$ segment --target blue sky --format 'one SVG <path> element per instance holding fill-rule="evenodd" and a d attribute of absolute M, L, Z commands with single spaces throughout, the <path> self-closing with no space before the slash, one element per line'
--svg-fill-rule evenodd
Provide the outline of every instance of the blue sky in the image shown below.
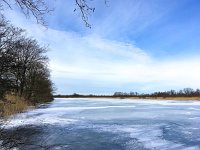
<path fill-rule="evenodd" d="M 85 27 L 79 13 L 73 11 L 75 7 L 74 0 L 64 1 L 66 0 L 59 0 L 48 3 L 50 7 L 56 9 L 49 15 L 45 17 L 48 24 L 48 30 L 37 24 L 34 19 L 26 19 L 17 9 L 11 10 L 7 9 L 4 14 L 14 24 L 27 30 L 27 35 L 35 38 L 43 45 L 49 45 L 49 50 L 48 55 L 50 59 L 49 65 L 51 69 L 52 79 L 57 89 L 57 93 L 62 94 L 80 93 L 85 94 L 91 93 L 98 94 L 110 94 L 116 91 L 126 91 L 151 92 L 161 90 L 180 89 L 185 87 L 200 88 L 200 12 L 200 0 L 178 0 L 174 1 L 168 0 L 109 0 L 108 6 L 105 5 L 103 0 L 99 0 L 89 1 L 90 5 L 96 7 L 95 11 L 89 18 L 92 28 Z"/>

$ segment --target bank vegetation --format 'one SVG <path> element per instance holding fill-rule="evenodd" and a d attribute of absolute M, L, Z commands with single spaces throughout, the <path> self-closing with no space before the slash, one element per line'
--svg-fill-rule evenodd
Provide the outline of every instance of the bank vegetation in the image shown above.
<path fill-rule="evenodd" d="M 0 110 L 1 116 L 10 114 L 24 110 L 28 105 L 35 105 L 39 103 L 49 101 L 53 99 L 53 85 L 50 79 L 50 72 L 48 66 L 48 58 L 46 54 L 48 48 L 40 46 L 36 40 L 32 38 L 26 36 L 25 32 L 22 28 L 15 27 L 11 24 L 1 15 L 0 18 Z"/>

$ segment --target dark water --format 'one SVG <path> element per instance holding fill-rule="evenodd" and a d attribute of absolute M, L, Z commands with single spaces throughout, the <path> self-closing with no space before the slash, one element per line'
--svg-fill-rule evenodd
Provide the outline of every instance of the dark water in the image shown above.
<path fill-rule="evenodd" d="M 5 128 L 6 137 L 3 137 L 1 143 L 8 143 L 13 148 L 23 150 L 39 149 L 78 150 L 143 150 L 147 149 L 170 150 L 200 150 L 200 102 L 196 101 L 182 101 L 130 100 L 97 99 L 55 99 L 52 103 L 40 106 L 40 108 L 17 115 L 10 119 Z M 12 140 L 7 138 L 12 136 Z M 18 141 L 13 143 L 13 141 Z"/>

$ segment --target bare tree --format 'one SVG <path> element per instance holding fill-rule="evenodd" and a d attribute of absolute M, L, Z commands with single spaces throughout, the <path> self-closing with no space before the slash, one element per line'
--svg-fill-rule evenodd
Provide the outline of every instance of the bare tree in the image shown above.
<path fill-rule="evenodd" d="M 14 27 L 7 22 L 3 16 L 0 16 L 0 98 L 2 98 L 7 90 L 11 89 L 13 86 L 14 80 L 13 75 L 11 71 L 14 64 L 13 60 L 14 54 L 13 48 L 14 46 L 14 41 L 18 39 L 22 33 L 24 31 L 22 30 Z"/>
<path fill-rule="evenodd" d="M 12 4 L 10 0 L 0 0 L 0 7 L 2 11 L 4 7 L 2 6 L 6 5 L 10 8 L 12 9 L 14 5 L 17 5 L 21 10 L 26 17 L 34 16 L 36 19 L 37 23 L 44 25 L 46 25 L 45 19 L 45 15 L 54 9 L 50 9 L 45 1 L 46 0 L 14 0 L 14 4 L 13 2 Z M 89 22 L 89 15 L 95 11 L 95 7 L 90 6 L 87 0 L 74 0 L 75 2 L 76 8 L 75 6 L 74 12 L 78 11 L 81 15 L 81 17 L 86 26 L 87 27 L 91 28 L 91 24 Z M 108 1 L 106 0 L 104 0 L 104 1 L 107 6 Z M 93 0 L 89 0 L 91 1 Z"/>
<path fill-rule="evenodd" d="M 82 19 L 84 22 L 86 26 L 87 27 L 91 28 L 91 26 L 88 21 L 88 17 L 90 14 L 90 13 L 95 11 L 95 7 L 92 7 L 87 4 L 86 0 L 75 0 L 76 2 L 76 4 L 77 8 L 74 9 L 74 11 L 77 11 L 77 9 L 78 8 L 79 12 L 80 11 Z"/>
<path fill-rule="evenodd" d="M 23 35 L 23 30 L 14 27 L 7 22 L 2 18 L 0 18 L 0 76 L 0 98 L 2 99 L 6 93 L 11 91 L 16 93 L 16 94 L 29 100 L 29 98 L 37 97 L 37 95 L 40 95 L 41 99 L 46 101 L 51 98 L 53 89 L 52 84 L 50 80 L 50 75 L 48 67 L 48 59 L 46 55 L 47 49 L 46 47 L 42 47 L 38 44 L 36 40 L 28 38 Z M 37 90 L 36 88 L 35 84 L 37 86 Z M 42 93 L 39 91 L 43 91 Z"/>
<path fill-rule="evenodd" d="M 15 46 L 13 49 L 14 53 L 15 51 L 15 56 L 13 61 L 16 62 L 13 64 L 15 64 L 14 68 L 12 70 L 14 75 L 15 75 L 17 88 L 17 92 L 18 92 L 20 96 L 23 96 L 26 86 L 27 82 L 26 82 L 28 77 L 27 77 L 29 72 L 31 68 L 31 66 L 37 62 L 38 63 L 44 64 L 47 59 L 47 57 L 43 55 L 46 51 L 46 49 L 40 47 L 36 41 L 37 40 L 35 40 L 28 38 L 22 37 L 17 41 L 15 42 Z"/>
<path fill-rule="evenodd" d="M 30 17 L 32 14 L 36 19 L 37 23 L 44 25 L 45 25 L 45 18 L 44 20 L 45 15 L 49 13 L 51 11 L 52 11 L 47 5 L 44 0 L 14 0 L 14 3 L 10 3 L 12 2 L 8 0 L 1 0 L 0 3 L 1 8 L 3 9 L 3 4 L 5 4 L 10 8 L 12 9 L 14 5 L 16 5 L 20 8 L 22 12 L 26 17 Z"/>

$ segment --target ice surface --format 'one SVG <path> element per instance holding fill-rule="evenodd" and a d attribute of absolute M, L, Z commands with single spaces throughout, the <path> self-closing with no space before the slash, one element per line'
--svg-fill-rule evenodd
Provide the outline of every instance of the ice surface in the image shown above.
<path fill-rule="evenodd" d="M 53 102 L 46 105 L 42 105 L 38 108 L 34 110 L 30 110 L 24 113 L 12 116 L 6 125 L 7 129 L 13 129 L 16 127 L 21 127 L 25 128 L 30 125 L 45 126 L 47 123 L 48 127 L 45 127 L 45 132 L 40 134 L 50 135 L 56 140 L 50 142 L 67 143 L 71 146 L 71 149 L 123 149 L 127 150 L 136 149 L 143 149 L 184 150 L 200 150 L 200 102 L 198 101 L 153 100 L 129 100 L 125 99 L 121 100 L 115 99 L 70 99 L 55 99 Z M 58 128 L 62 132 L 57 132 Z"/>

